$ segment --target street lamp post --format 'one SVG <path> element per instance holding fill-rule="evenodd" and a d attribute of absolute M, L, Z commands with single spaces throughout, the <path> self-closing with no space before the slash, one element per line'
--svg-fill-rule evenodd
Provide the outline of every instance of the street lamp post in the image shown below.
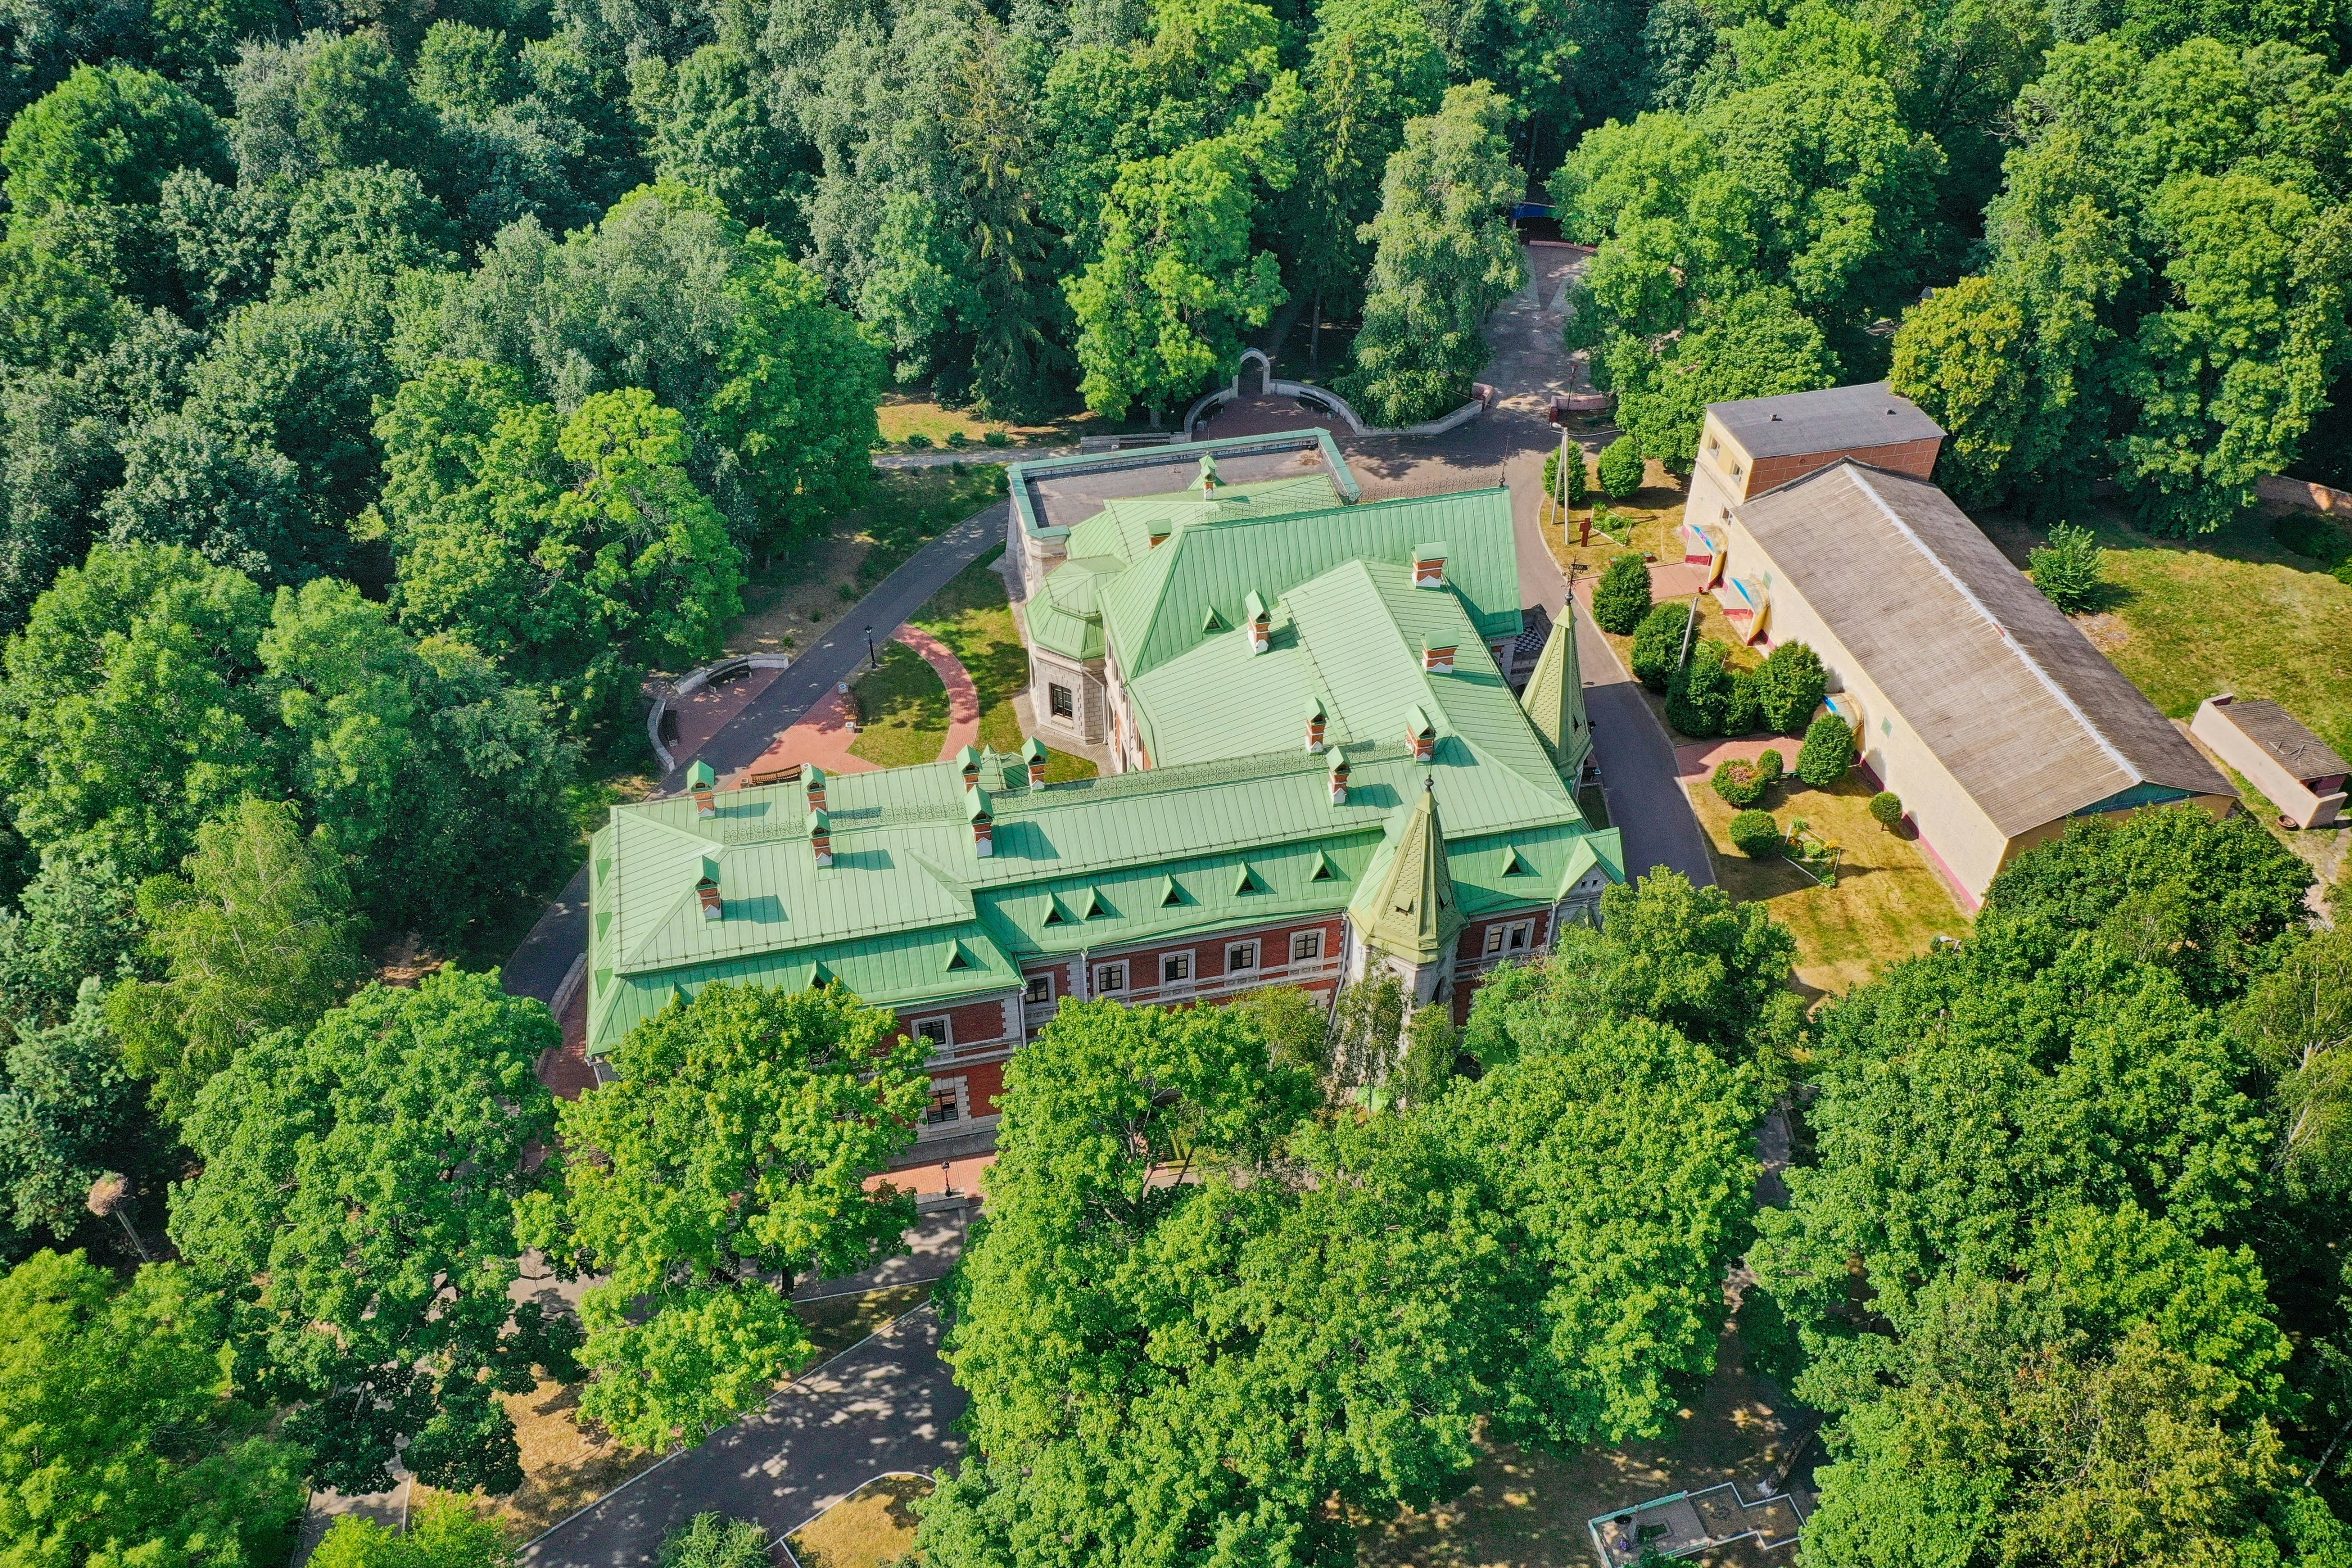
<path fill-rule="evenodd" d="M 872 626 L 868 626 L 863 628 L 868 651 L 870 667 L 878 668 L 878 658 L 875 647 Z"/>

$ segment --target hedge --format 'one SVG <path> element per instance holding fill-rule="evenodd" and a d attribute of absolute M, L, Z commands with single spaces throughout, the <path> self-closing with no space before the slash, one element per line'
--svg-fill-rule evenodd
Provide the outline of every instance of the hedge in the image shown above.
<path fill-rule="evenodd" d="M 1639 554 L 1627 553 L 1612 560 L 1592 593 L 1592 617 L 1603 631 L 1621 636 L 1633 635 L 1652 608 L 1651 583 L 1646 565 Z"/>
<path fill-rule="evenodd" d="M 1742 810 L 1731 819 L 1728 829 L 1729 837 L 1739 850 L 1753 858 L 1765 858 L 1781 852 L 1786 840 L 1769 812 L 1755 809 Z"/>

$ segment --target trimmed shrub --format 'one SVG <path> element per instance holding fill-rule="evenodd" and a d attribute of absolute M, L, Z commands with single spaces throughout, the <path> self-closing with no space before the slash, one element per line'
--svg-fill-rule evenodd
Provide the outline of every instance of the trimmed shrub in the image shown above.
<path fill-rule="evenodd" d="M 1724 720 L 1723 733 L 1727 735 L 1744 735 L 1758 728 L 1761 715 L 1761 671 L 1754 669 L 1739 669 L 1732 671 L 1732 683 Z"/>
<path fill-rule="evenodd" d="M 918 431 L 908 434 L 904 444 L 909 448 L 918 450 L 930 448 L 934 443 L 927 434 Z"/>
<path fill-rule="evenodd" d="M 1755 763 L 1738 759 L 1727 759 L 1717 765 L 1710 779 L 1711 787 L 1728 805 L 1741 808 L 1752 806 L 1763 796 L 1770 783 Z"/>
<path fill-rule="evenodd" d="M 1853 734 L 1844 719 L 1830 711 L 1815 717 L 1806 731 L 1796 766 L 1796 773 L 1804 783 L 1817 788 L 1830 788 L 1844 776 L 1857 760 Z"/>
<path fill-rule="evenodd" d="M 1612 500 L 1624 500 L 1635 494 L 1642 487 L 1645 470 L 1645 464 L 1635 442 L 1631 436 L 1621 436 L 1602 450 L 1597 462 L 1597 475 L 1601 489 Z"/>
<path fill-rule="evenodd" d="M 2046 544 L 2029 551 L 2029 572 L 2037 587 L 2063 612 L 2071 615 L 2088 609 L 2101 586 L 2104 553 L 2088 528 L 2061 522 L 2050 529 Z"/>
<path fill-rule="evenodd" d="M 1872 816 L 1883 826 L 1891 830 L 1901 821 L 1904 809 L 1899 796 L 1890 791 L 1881 791 L 1872 797 L 1868 808 Z"/>
<path fill-rule="evenodd" d="M 1776 822 L 1769 812 L 1755 809 L 1742 810 L 1731 819 L 1728 828 L 1729 837 L 1737 848 L 1752 858 L 1765 858 L 1780 853 L 1785 846 L 1785 840 Z"/>
<path fill-rule="evenodd" d="M 1728 646 L 1712 638 L 1701 638 L 1694 649 L 1687 666 L 1675 672 L 1667 690 L 1666 714 L 1670 726 L 1685 735 L 1696 738 L 1723 734 L 1733 697 L 1734 675 L 1726 666 Z"/>
<path fill-rule="evenodd" d="M 1776 748 L 1768 748 L 1760 753 L 1755 763 L 1759 771 L 1768 778 L 1769 782 L 1777 783 L 1785 773 L 1785 763 L 1781 752 Z"/>
<path fill-rule="evenodd" d="M 1758 694 L 1762 722 L 1776 732 L 1789 732 L 1798 728 L 1820 706 L 1826 693 L 1826 674 L 1817 655 L 1801 640 L 1780 644 L 1770 651 L 1759 672 Z"/>
<path fill-rule="evenodd" d="M 1632 673 L 1654 692 L 1666 693 L 1679 658 L 1691 613 L 1689 605 L 1676 601 L 1657 605 L 1642 620 L 1633 636 Z"/>
<path fill-rule="evenodd" d="M 1581 447 L 1570 446 L 1576 456 L 1569 468 L 1566 507 L 1571 510 L 1586 505 L 1591 493 Z M 1543 477 L 1544 492 L 1549 497 L 1558 498 L 1559 490 L 1559 451 L 1556 448 L 1547 456 Z"/>
<path fill-rule="evenodd" d="M 1001 448 L 1008 446 L 1010 439 L 1008 433 L 1002 430 L 991 430 L 984 433 L 982 438 L 985 445 L 991 447 Z"/>
<path fill-rule="evenodd" d="M 1595 588 L 1592 600 L 1593 618 L 1603 631 L 1621 636 L 1633 635 L 1652 608 L 1651 583 L 1646 565 L 1639 555 L 1628 553 L 1612 560 Z"/>
<path fill-rule="evenodd" d="M 969 436 L 961 428 L 949 432 L 945 443 L 950 448 L 963 448 L 970 445 Z"/>

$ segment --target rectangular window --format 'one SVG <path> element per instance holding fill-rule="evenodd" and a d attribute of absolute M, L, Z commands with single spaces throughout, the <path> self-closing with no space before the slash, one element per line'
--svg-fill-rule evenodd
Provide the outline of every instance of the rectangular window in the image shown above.
<path fill-rule="evenodd" d="M 928 1043 L 935 1050 L 946 1050 L 951 1043 L 949 1021 L 945 1016 L 922 1019 L 915 1025 L 915 1038 Z"/>
<path fill-rule="evenodd" d="M 1532 921 L 1491 924 L 1486 930 L 1484 945 L 1484 954 L 1490 957 L 1528 951 L 1531 938 Z"/>
<path fill-rule="evenodd" d="M 1027 976 L 1024 995 L 1024 1004 L 1040 1005 L 1051 1002 L 1054 998 L 1054 980 L 1050 973 Z"/>
<path fill-rule="evenodd" d="M 953 1122 L 961 1119 L 960 1094 L 955 1084 L 934 1084 L 926 1118 L 927 1124 L 935 1125 Z"/>
<path fill-rule="evenodd" d="M 1322 956 L 1322 944 L 1323 933 L 1319 931 L 1296 932 L 1291 939 L 1291 962 L 1295 963 L 1318 960 Z"/>
<path fill-rule="evenodd" d="M 1058 683 L 1049 683 L 1049 704 L 1051 715 L 1057 718 L 1068 719 L 1074 716 L 1074 696 L 1070 688 Z"/>
<path fill-rule="evenodd" d="M 1253 971 L 1258 967 L 1258 945 L 1255 941 L 1228 945 L 1225 956 L 1226 968 L 1229 973 Z"/>
<path fill-rule="evenodd" d="M 1163 984 L 1172 984 L 1189 981 L 1192 977 L 1192 954 L 1188 952 L 1164 954 L 1161 963 Z"/>
<path fill-rule="evenodd" d="M 1096 973 L 1096 992 L 1100 993 L 1114 993 L 1125 991 L 1127 983 L 1127 966 L 1123 963 L 1112 963 L 1098 967 Z"/>

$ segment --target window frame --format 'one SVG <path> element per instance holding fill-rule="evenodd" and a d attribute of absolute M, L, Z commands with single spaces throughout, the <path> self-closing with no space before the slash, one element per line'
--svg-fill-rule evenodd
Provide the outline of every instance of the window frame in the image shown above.
<path fill-rule="evenodd" d="M 1192 949 L 1163 952 L 1160 956 L 1160 985 L 1165 986 L 1193 984 L 1196 978 L 1195 952 Z M 1181 966 L 1181 973 L 1171 972 Z"/>
<path fill-rule="evenodd" d="M 1055 998 L 1054 972 L 1048 971 L 1025 975 L 1023 999 L 1024 1005 L 1042 1005 L 1053 1002 Z M 1044 994 L 1038 994 L 1041 987 Z"/>
<path fill-rule="evenodd" d="M 1128 965 L 1124 960 L 1097 965 L 1094 973 L 1094 990 L 1097 994 L 1123 994 L 1128 991 Z M 1109 976 L 1116 976 L 1115 980 L 1108 979 Z"/>
<path fill-rule="evenodd" d="M 1227 943 L 1224 959 L 1226 972 L 1230 974 L 1237 972 L 1258 973 L 1261 967 L 1259 962 L 1261 944 L 1256 939 Z M 1238 953 L 1246 953 L 1246 960 L 1237 963 L 1234 957 Z"/>
<path fill-rule="evenodd" d="M 909 1026 L 911 1038 L 929 1042 L 935 1051 L 944 1052 L 952 1050 L 954 1046 L 952 1024 L 950 1015 L 942 1014 L 913 1020 Z"/>
<path fill-rule="evenodd" d="M 1048 680 L 1048 710 L 1050 716 L 1059 719 L 1075 721 L 1075 689 L 1061 683 Z"/>
<path fill-rule="evenodd" d="M 931 1080 L 929 1094 L 923 1115 L 923 1125 L 927 1128 L 951 1126 L 971 1120 L 966 1091 L 967 1080 L 961 1078 Z"/>
<path fill-rule="evenodd" d="M 1324 931 L 1319 928 L 1292 932 L 1290 942 L 1290 963 L 1294 964 L 1324 961 L 1323 946 Z"/>

